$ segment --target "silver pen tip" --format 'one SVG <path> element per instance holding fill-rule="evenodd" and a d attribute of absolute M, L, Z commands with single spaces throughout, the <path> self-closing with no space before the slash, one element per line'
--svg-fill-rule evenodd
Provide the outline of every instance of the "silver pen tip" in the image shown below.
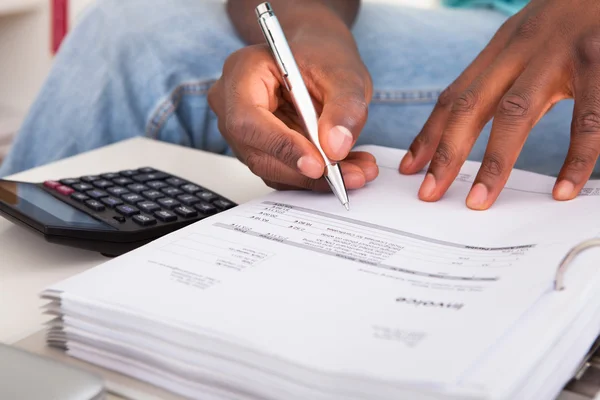
<path fill-rule="evenodd" d="M 344 205 L 347 211 L 349 211 L 349 203 L 345 203 Z"/>

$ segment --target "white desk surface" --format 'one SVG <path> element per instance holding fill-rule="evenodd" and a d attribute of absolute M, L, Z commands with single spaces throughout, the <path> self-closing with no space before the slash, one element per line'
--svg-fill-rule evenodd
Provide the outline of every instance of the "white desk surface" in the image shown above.
<path fill-rule="evenodd" d="M 236 159 L 140 138 L 113 145 L 12 176 L 10 179 L 34 182 L 115 171 L 146 166 L 151 166 L 182 177 L 211 189 L 237 203 L 241 203 L 266 194 L 271 190 Z M 0 217 L 0 342 L 14 343 L 41 329 L 46 319 L 41 313 L 39 307 L 43 304 L 38 297 L 39 292 L 50 285 L 104 262 L 108 259 L 96 253 L 46 243 L 43 238 Z"/>

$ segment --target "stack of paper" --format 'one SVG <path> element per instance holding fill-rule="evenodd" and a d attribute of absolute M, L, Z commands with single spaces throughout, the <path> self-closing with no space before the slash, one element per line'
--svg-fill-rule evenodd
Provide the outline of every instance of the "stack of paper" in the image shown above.
<path fill-rule="evenodd" d="M 444 199 L 434 204 L 419 201 L 416 195 L 423 176 L 401 176 L 396 169 L 404 152 L 376 147 L 367 147 L 378 159 L 380 177 L 365 189 L 351 193 L 351 211 L 347 213 L 331 195 L 291 192 L 277 193 L 204 220 L 46 290 L 43 295 L 52 300 L 47 310 L 58 316 L 49 329 L 48 343 L 66 348 L 70 355 L 157 385 L 185 397 L 201 399 L 480 399 L 553 399 L 571 378 L 600 331 L 600 273 L 595 264 L 598 252 L 591 250 L 579 257 L 567 273 L 566 291 L 553 291 L 554 274 L 563 256 L 578 242 L 596 236 L 600 225 L 600 182 L 590 182 L 583 195 L 573 202 L 555 202 L 550 195 L 555 179 L 515 170 L 497 204 L 487 212 L 474 212 L 463 205 L 479 164 L 468 163 Z"/>

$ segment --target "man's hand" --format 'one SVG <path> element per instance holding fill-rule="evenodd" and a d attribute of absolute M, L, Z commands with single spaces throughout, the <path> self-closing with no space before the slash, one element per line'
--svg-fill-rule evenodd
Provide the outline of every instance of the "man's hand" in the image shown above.
<path fill-rule="evenodd" d="M 225 63 L 222 76 L 209 91 L 209 104 L 218 117 L 220 130 L 238 158 L 269 185 L 277 189 L 300 188 L 323 191 L 330 190 L 323 177 L 325 165 L 316 148 L 306 137 L 275 62 L 266 44 L 253 44 L 231 55 Z M 317 0 L 297 2 L 303 6 L 297 9 L 296 20 L 307 22 L 290 28 L 286 33 L 306 84 L 320 115 L 319 130 L 321 145 L 328 156 L 334 160 L 344 160 L 341 164 L 347 189 L 355 189 L 376 178 L 378 171 L 374 158 L 368 153 L 349 153 L 367 119 L 368 105 L 373 91 L 370 76 L 360 57 L 349 30 L 340 17 Z M 285 31 L 285 20 L 294 21 L 294 8 L 288 5 L 281 21 Z M 312 28 L 310 15 L 319 15 L 330 20 L 321 20 Z M 250 43 L 256 31 L 252 30 L 247 33 Z M 252 23 L 259 27 L 254 17 Z M 275 12 L 279 14 L 273 1 Z M 296 2 L 288 0 L 290 5 Z"/>
<path fill-rule="evenodd" d="M 505 23 L 488 45 L 458 79 L 442 94 L 431 116 L 411 146 L 400 167 L 402 173 L 411 174 L 420 170 L 431 160 L 430 166 L 419 192 L 419 197 L 426 201 L 437 201 L 443 196 L 455 178 L 485 124 L 494 118 L 493 127 L 482 165 L 467 200 L 467 207 L 479 210 L 487 209 L 494 203 L 504 186 L 531 129 L 554 104 L 566 98 L 575 98 L 575 108 L 572 122 L 571 143 L 553 192 L 554 199 L 567 200 L 575 198 L 591 175 L 600 151 L 600 2 L 596 0 L 533 0 L 526 8 Z"/>

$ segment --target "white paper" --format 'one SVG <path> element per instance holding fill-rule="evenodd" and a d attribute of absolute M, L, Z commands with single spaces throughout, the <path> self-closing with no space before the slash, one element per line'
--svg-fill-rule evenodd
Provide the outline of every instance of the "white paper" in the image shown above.
<path fill-rule="evenodd" d="M 598 182 L 591 182 L 585 195 L 570 203 L 555 202 L 550 195 L 554 182 L 551 178 L 515 171 L 495 207 L 482 213 L 467 209 L 464 203 L 478 164 L 468 163 L 444 199 L 437 203 L 420 202 L 416 196 L 423 175 L 403 176 L 396 171 L 403 151 L 368 147 L 377 156 L 381 176 L 366 188 L 350 193 L 351 211 L 347 213 L 332 195 L 292 192 L 276 193 L 197 223 L 51 288 L 62 292 L 63 310 L 84 300 L 172 326 L 184 326 L 191 331 L 229 341 L 272 357 L 319 371 L 351 377 L 358 376 L 400 384 L 439 387 L 455 384 L 519 319 L 551 286 L 556 266 L 569 247 L 598 231 L 600 209 L 597 205 Z"/>

